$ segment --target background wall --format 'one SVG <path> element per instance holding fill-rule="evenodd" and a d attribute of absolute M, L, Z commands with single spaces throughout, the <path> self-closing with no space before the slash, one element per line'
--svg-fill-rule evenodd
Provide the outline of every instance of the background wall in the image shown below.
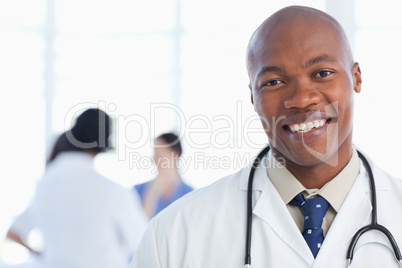
<path fill-rule="evenodd" d="M 46 156 L 56 136 L 69 127 L 75 116 L 87 107 L 101 107 L 115 119 L 116 131 L 114 135 L 116 150 L 96 158 L 97 169 L 113 180 L 127 187 L 153 178 L 156 174 L 151 160 L 153 138 L 165 131 L 175 131 L 183 136 L 184 154 L 181 162 L 183 178 L 194 187 L 202 187 L 245 166 L 266 141 L 251 105 L 245 63 L 245 49 L 251 34 L 265 18 L 282 7 L 293 4 L 310 6 L 326 11 L 334 16 L 343 24 L 352 44 L 356 61 L 360 62 L 364 81 L 362 93 L 356 96 L 355 125 L 354 142 L 392 175 L 402 177 L 399 167 L 401 158 L 395 153 L 402 149 L 402 143 L 399 138 L 402 126 L 398 121 L 401 86 L 398 80 L 402 53 L 398 53 L 402 45 L 402 18 L 398 13 L 402 3 L 397 0 L 341 0 L 272 1 L 268 0 L 207 0 L 203 1 L 185 0 L 101 0 L 0 0 L 0 35 L 2 40 L 0 48 L 0 91 L 2 122 L 0 137 L 2 141 L 0 179 L 0 237 L 4 237 L 13 217 L 23 211 L 34 191 L 35 183 L 43 172 Z M 27 259 L 27 253 L 4 240 L 0 245 L 0 259 L 11 264 Z"/>

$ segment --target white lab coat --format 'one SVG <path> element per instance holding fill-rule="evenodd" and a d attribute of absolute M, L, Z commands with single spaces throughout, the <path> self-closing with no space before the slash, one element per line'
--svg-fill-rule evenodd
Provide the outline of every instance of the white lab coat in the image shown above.
<path fill-rule="evenodd" d="M 131 264 L 131 268 L 155 268 L 159 267 L 168 268 L 243 267 L 245 251 L 246 215 L 246 196 L 247 182 L 250 168 L 248 167 L 211 185 L 189 194 L 163 211 L 151 221 Z M 267 176 L 266 169 L 259 167 L 256 171 L 253 189 L 253 226 L 251 251 L 253 268 L 338 268 L 347 267 L 346 252 L 352 237 L 358 229 L 370 223 L 372 208 L 368 176 L 362 163 L 360 173 L 328 232 L 318 255 L 315 259 L 278 193 Z M 378 222 L 390 230 L 402 249 L 402 180 L 392 177 L 371 163 L 376 183 L 377 192 Z M 370 231 L 362 236 L 357 245 L 352 266 L 361 268 L 398 267 L 389 243 L 385 236 L 377 231 Z"/>

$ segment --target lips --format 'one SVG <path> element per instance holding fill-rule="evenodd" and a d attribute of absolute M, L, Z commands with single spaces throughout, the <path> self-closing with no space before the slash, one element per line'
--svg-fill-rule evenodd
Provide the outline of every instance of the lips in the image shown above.
<path fill-rule="evenodd" d="M 319 111 L 313 112 L 302 113 L 290 116 L 283 122 L 282 127 L 289 134 L 291 138 L 297 142 L 310 142 L 315 140 L 321 137 L 325 133 L 328 126 L 332 118 L 326 114 Z"/>

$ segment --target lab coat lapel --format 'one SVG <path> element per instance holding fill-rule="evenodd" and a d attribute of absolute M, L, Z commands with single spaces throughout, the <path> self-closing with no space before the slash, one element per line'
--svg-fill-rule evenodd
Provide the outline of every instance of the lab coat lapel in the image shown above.
<path fill-rule="evenodd" d="M 370 216 L 372 209 L 369 193 L 368 179 L 365 171 L 363 167 L 361 167 L 361 171 L 344 202 L 340 210 L 337 214 L 325 238 L 324 242 L 316 259 L 316 261 L 313 267 L 325 267 L 324 264 L 328 264 L 328 260 L 340 259 L 331 256 L 341 256 L 345 259 L 338 260 L 346 263 L 346 251 L 353 236 L 360 228 L 368 224 L 370 220 Z"/>
<path fill-rule="evenodd" d="M 261 194 L 253 210 L 254 215 L 261 219 L 264 223 L 269 225 L 275 234 L 282 240 L 293 250 L 302 257 L 305 261 L 311 265 L 314 261 L 313 256 L 308 246 L 296 225 L 287 208 L 276 189 L 269 179 L 266 170 L 263 168 L 257 168 L 255 175 L 256 185 L 261 191 Z"/>

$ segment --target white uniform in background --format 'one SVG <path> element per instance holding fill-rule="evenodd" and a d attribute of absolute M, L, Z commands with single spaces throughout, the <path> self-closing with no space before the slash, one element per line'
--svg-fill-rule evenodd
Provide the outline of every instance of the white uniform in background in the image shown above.
<path fill-rule="evenodd" d="M 89 154 L 80 152 L 63 152 L 48 167 L 43 177 L 38 183 L 34 198 L 28 212 L 33 222 L 27 221 L 25 231 L 23 225 L 23 217 L 17 221 L 14 230 L 20 230 L 27 235 L 27 228 L 34 226 L 38 227 L 43 237 L 44 249 L 41 255 L 41 267 L 51 268 L 127 268 L 145 228 L 147 221 L 142 209 L 138 196 L 102 176 L 95 171 L 93 165 L 93 160 Z"/>
<path fill-rule="evenodd" d="M 244 267 L 246 224 L 246 204 L 247 184 L 250 168 L 246 168 L 235 174 L 226 177 L 211 185 L 189 194 L 162 212 L 151 221 L 133 260 L 131 268 L 167 268 Z M 360 173 L 335 218 L 326 236 L 320 251 L 315 259 L 280 196 L 268 177 L 266 169 L 260 166 L 256 170 L 253 189 L 253 223 L 251 253 L 252 259 L 251 264 L 253 268 L 347 268 L 346 253 L 351 239 L 357 230 L 371 222 L 371 214 L 372 208 L 368 175 L 362 163 Z M 371 163 L 377 188 L 378 222 L 390 230 L 398 243 L 402 248 L 402 180 L 390 176 Z M 357 245 L 352 266 L 361 268 L 398 267 L 390 244 L 384 235 L 376 231 L 370 231 L 362 236 Z"/>

